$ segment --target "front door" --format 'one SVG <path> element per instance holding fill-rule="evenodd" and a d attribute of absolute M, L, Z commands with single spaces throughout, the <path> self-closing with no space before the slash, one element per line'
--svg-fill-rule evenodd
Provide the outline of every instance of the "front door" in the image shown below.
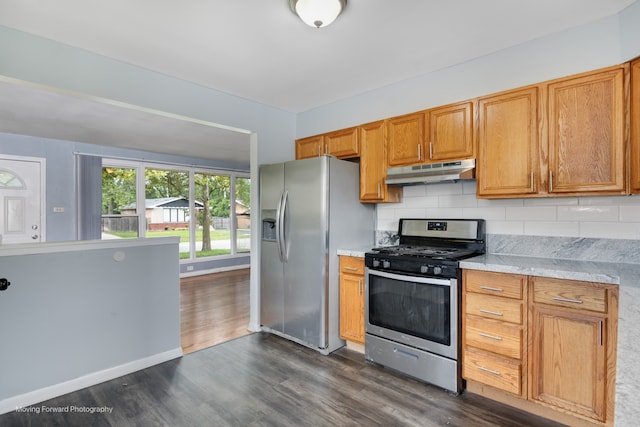
<path fill-rule="evenodd" d="M 24 158 L 2 156 L 0 160 L 0 243 L 4 244 L 13 243 L 40 242 L 45 240 L 42 227 L 43 218 L 42 211 L 42 176 L 44 169 L 44 159 Z"/>

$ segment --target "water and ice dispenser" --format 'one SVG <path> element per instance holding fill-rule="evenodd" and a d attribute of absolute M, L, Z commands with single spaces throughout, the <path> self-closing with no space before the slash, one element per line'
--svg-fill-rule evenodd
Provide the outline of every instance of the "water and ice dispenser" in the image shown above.
<path fill-rule="evenodd" d="M 276 232 L 276 220 L 275 218 L 276 214 L 276 210 L 263 210 L 261 215 L 262 223 L 262 241 L 276 241 L 277 237 Z"/>

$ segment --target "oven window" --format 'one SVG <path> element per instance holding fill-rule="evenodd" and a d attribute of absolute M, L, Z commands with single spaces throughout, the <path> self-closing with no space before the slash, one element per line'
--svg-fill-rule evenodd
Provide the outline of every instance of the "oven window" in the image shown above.
<path fill-rule="evenodd" d="M 369 323 L 378 326 L 425 339 L 445 345 L 451 345 L 451 325 L 450 286 L 412 282 L 410 276 L 403 280 L 399 280 L 373 275 L 369 275 Z"/>

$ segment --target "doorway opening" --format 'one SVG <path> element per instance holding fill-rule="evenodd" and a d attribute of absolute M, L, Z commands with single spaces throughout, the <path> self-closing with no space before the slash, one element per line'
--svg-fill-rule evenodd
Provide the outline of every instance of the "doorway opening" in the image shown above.
<path fill-rule="evenodd" d="M 180 282 L 180 292 L 181 344 L 184 354 L 189 353 L 240 337 L 251 333 L 247 328 L 249 323 L 250 301 L 250 268 L 241 269 L 182 278 Z"/>

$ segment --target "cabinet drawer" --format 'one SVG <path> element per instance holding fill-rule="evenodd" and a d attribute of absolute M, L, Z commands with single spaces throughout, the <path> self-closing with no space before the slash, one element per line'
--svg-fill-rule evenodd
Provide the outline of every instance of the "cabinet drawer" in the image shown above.
<path fill-rule="evenodd" d="M 522 328 L 512 324 L 467 316 L 465 322 L 465 328 L 464 332 L 466 345 L 516 359 L 522 359 Z"/>
<path fill-rule="evenodd" d="M 521 395 L 522 389 L 521 372 L 522 374 L 522 366 L 520 362 L 482 352 L 465 349 L 463 353 L 463 359 L 462 374 L 463 378 L 476 381 L 514 394 Z"/>
<path fill-rule="evenodd" d="M 499 320 L 522 325 L 523 320 L 523 309 L 522 302 L 517 300 L 470 293 L 466 293 L 466 302 L 465 313 L 490 319 Z"/>
<path fill-rule="evenodd" d="M 340 269 L 341 273 L 351 274 L 358 275 L 364 275 L 364 260 L 363 258 L 348 256 L 340 256 Z"/>
<path fill-rule="evenodd" d="M 533 294 L 534 302 L 577 309 L 594 311 L 603 313 L 607 313 L 606 296 L 606 289 L 594 283 L 561 279 L 538 277 L 533 277 Z"/>
<path fill-rule="evenodd" d="M 465 270 L 464 283 L 468 292 L 473 292 L 491 295 L 495 295 L 509 298 L 522 299 L 524 284 L 527 280 L 527 276 L 511 274 L 469 270 Z"/>

